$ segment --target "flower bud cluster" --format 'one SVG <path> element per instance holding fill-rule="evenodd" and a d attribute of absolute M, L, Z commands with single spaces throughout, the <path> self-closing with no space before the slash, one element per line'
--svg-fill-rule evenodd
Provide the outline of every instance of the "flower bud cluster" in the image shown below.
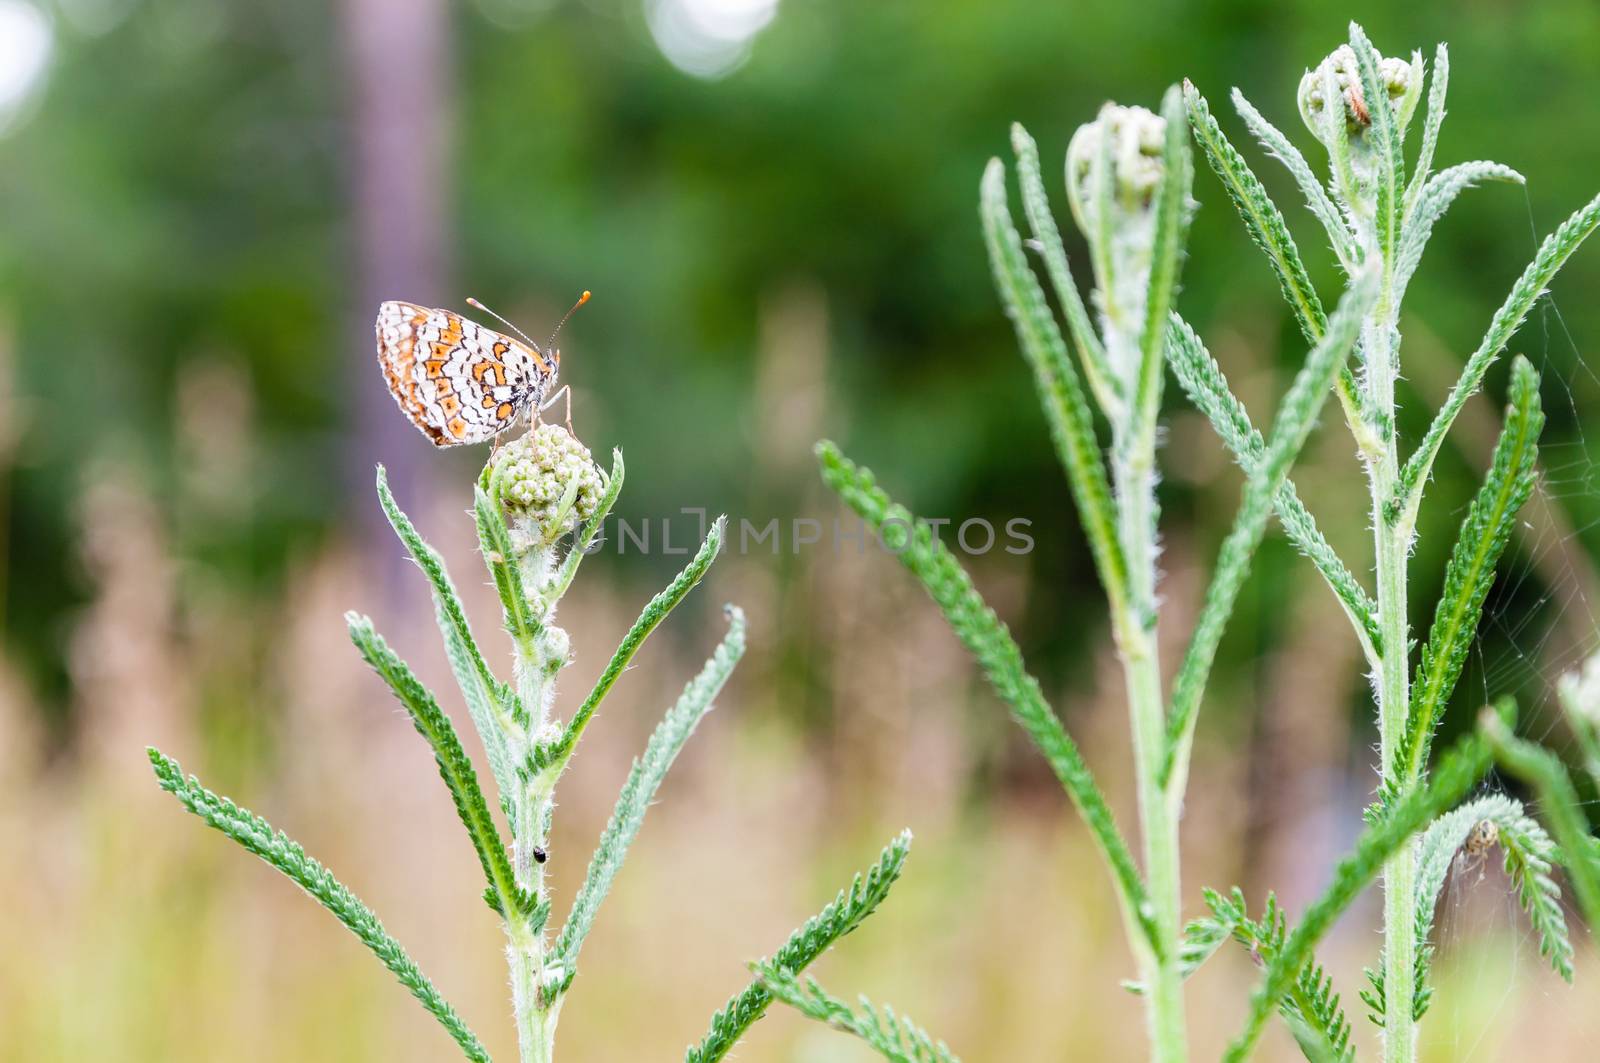
<path fill-rule="evenodd" d="M 544 542 L 551 543 L 594 513 L 604 491 L 604 481 L 587 448 L 559 424 L 541 424 L 522 438 L 503 446 L 491 460 L 490 480 L 499 501 L 517 524 L 527 519 L 536 525 Z"/>

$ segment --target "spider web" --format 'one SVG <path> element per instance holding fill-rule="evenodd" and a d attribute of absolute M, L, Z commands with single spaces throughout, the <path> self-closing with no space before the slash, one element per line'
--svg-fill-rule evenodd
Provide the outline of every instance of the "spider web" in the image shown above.
<path fill-rule="evenodd" d="M 1518 699 L 1520 732 L 1568 756 L 1573 745 L 1555 694 L 1558 680 L 1600 650 L 1600 567 L 1588 545 L 1600 520 L 1600 469 L 1587 438 L 1583 406 L 1600 397 L 1600 379 L 1573 336 L 1554 296 L 1546 294 L 1511 343 L 1539 368 L 1547 424 L 1540 444 L 1539 479 L 1504 555 L 1463 675 L 1454 713 L 1510 693 Z M 1503 867 L 1503 853 L 1497 847 L 1480 864 L 1458 855 L 1439 901 L 1434 930 L 1436 994 L 1422 1030 L 1422 1051 L 1458 1061 L 1502 1059 L 1509 1044 L 1506 1024 L 1526 1029 L 1538 1020 L 1529 1011 L 1550 1012 L 1552 1002 L 1570 1015 L 1579 998 L 1544 1000 L 1552 994 L 1592 994 L 1593 964 L 1584 962 L 1593 945 L 1575 910 L 1567 906 L 1568 923 L 1578 952 L 1574 987 L 1568 988 L 1549 969 Z M 1494 774 L 1482 785 L 1482 792 L 1508 790 L 1524 798 L 1530 813 L 1543 820 L 1537 801 Z M 1526 190 L 1531 255 L 1541 240 Z M 1458 442 L 1472 466 L 1483 470 L 1488 456 Z M 1576 1022 L 1565 1036 L 1578 1035 Z"/>

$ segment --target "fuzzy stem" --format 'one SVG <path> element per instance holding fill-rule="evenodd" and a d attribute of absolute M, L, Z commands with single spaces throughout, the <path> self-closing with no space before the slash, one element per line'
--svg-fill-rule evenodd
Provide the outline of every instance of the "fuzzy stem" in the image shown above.
<path fill-rule="evenodd" d="M 523 586 L 541 616 L 537 634 L 516 641 L 514 675 L 517 695 L 524 714 L 526 731 L 512 747 L 520 763 L 532 742 L 540 742 L 549 728 L 555 676 L 567 662 L 566 633 L 553 625 L 553 602 L 541 609 L 542 591 L 553 574 L 553 551 L 535 546 L 520 561 Z M 507 916 L 508 956 L 521 1063 L 551 1063 L 554 1057 L 554 1037 L 563 996 L 560 992 L 561 972 L 547 972 L 548 944 L 542 923 L 536 930 L 524 915 Z M 513 800 L 513 868 L 518 886 L 536 897 L 542 907 L 549 901 L 543 857 L 548 843 L 548 825 L 553 805 L 551 789 L 545 775 L 519 774 Z M 531 522 L 517 532 L 538 537 L 540 530 Z"/>
<path fill-rule="evenodd" d="M 1407 603 L 1407 565 L 1412 536 L 1411 518 L 1398 512 L 1395 505 L 1400 481 L 1394 395 L 1397 372 L 1398 339 L 1391 277 L 1386 269 L 1379 297 L 1362 332 L 1369 403 L 1381 419 L 1382 452 L 1367 464 L 1371 492 L 1381 649 L 1376 686 L 1379 706 L 1380 752 L 1384 787 L 1398 792 L 1401 785 L 1398 753 L 1407 725 L 1409 692 L 1409 637 Z M 1414 1016 L 1416 847 L 1414 840 L 1401 845 L 1384 866 L 1385 939 L 1384 960 L 1384 1038 L 1386 1063 L 1412 1063 L 1415 1058 L 1416 1033 Z"/>
<path fill-rule="evenodd" d="M 1384 873 L 1385 927 L 1385 1057 L 1388 1063 L 1410 1063 L 1415 1057 L 1414 989 L 1416 844 L 1414 840 L 1403 844 L 1386 863 Z M 1385 784 L 1398 784 L 1397 751 L 1405 729 L 1408 698 L 1406 596 L 1406 558 L 1409 536 L 1381 524 L 1377 531 L 1378 604 L 1385 648 L 1380 665 L 1380 753 L 1384 767 Z"/>
<path fill-rule="evenodd" d="M 1139 813 L 1144 846 L 1147 884 L 1159 946 L 1145 957 L 1145 977 L 1150 993 L 1147 1015 L 1153 1060 L 1175 1063 L 1186 1058 L 1184 1012 L 1182 991 L 1183 975 L 1178 961 L 1181 930 L 1181 909 L 1178 817 L 1161 784 L 1165 753 L 1165 721 L 1158 663 L 1151 632 L 1141 633 L 1142 649 L 1124 653 L 1124 671 L 1128 685 L 1135 749 Z"/>
<path fill-rule="evenodd" d="M 1129 590 L 1113 623 L 1127 688 L 1136 767 L 1138 805 L 1151 915 L 1158 937 L 1156 946 L 1142 957 L 1144 982 L 1150 989 L 1147 1013 L 1152 1061 L 1175 1063 L 1186 1058 L 1182 976 L 1178 961 L 1181 926 L 1180 868 L 1177 811 L 1168 803 L 1162 782 L 1166 752 L 1166 722 L 1156 641 L 1155 587 L 1157 570 L 1154 424 L 1139 426 L 1137 417 L 1125 415 L 1114 423 L 1113 464 L 1118 499 L 1119 535 L 1129 574 Z M 1108 349 L 1118 346 L 1117 324 L 1108 316 L 1105 321 Z"/>

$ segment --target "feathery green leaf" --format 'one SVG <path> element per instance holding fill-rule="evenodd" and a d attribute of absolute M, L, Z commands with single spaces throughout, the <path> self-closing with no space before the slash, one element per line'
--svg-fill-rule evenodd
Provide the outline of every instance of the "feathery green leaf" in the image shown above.
<path fill-rule="evenodd" d="M 1411 790 L 1360 835 L 1352 854 L 1338 864 L 1329 888 L 1307 910 L 1297 928 L 1289 935 L 1276 959 L 1269 964 L 1264 984 L 1253 994 L 1246 1026 L 1224 1055 L 1225 1063 L 1240 1063 L 1249 1056 L 1267 1020 L 1311 958 L 1313 948 L 1336 919 L 1380 871 L 1384 863 L 1421 828 L 1466 796 L 1489 767 L 1490 753 L 1487 743 L 1478 735 L 1466 737 L 1444 755 L 1428 783 Z"/>
<path fill-rule="evenodd" d="M 1103 410 L 1110 414 L 1121 406 L 1120 382 L 1112 369 L 1104 347 L 1095 331 L 1072 274 L 1058 228 L 1049 207 L 1036 144 L 1021 124 L 1013 124 L 1011 135 L 1025 215 L 1062 309 L 1090 387 Z"/>
<path fill-rule="evenodd" d="M 1379 66 L 1378 54 L 1361 27 L 1352 21 L 1349 28 L 1349 43 L 1354 53 L 1362 92 L 1371 124 L 1368 132 L 1377 161 L 1374 226 L 1376 242 L 1386 271 L 1392 274 L 1398 252 L 1403 171 L 1400 131 Z M 1341 111 L 1334 103 L 1340 97 L 1331 95 L 1326 110 Z"/>
<path fill-rule="evenodd" d="M 1359 264 L 1360 253 L 1346 222 L 1333 202 L 1321 180 L 1316 177 L 1306 159 L 1290 140 L 1255 108 L 1239 89 L 1232 90 L 1233 105 L 1247 126 L 1268 153 L 1280 161 L 1295 180 L 1307 202 L 1307 206 L 1322 225 L 1341 264 L 1348 274 L 1353 274 Z"/>
<path fill-rule="evenodd" d="M 1468 398 L 1478 390 L 1490 366 L 1520 325 L 1553 276 L 1600 223 L 1600 195 L 1570 217 L 1542 243 L 1538 253 L 1513 286 L 1476 351 L 1470 356 L 1462 373 L 1400 475 L 1398 507 L 1405 518 L 1413 521 L 1433 465 L 1447 432 Z"/>
<path fill-rule="evenodd" d="M 485 874 L 494 908 L 508 918 L 525 918 L 538 913 L 537 898 L 517 887 L 515 875 L 497 827 L 483 795 L 475 771 L 447 715 L 407 665 L 375 630 L 369 618 L 348 612 L 346 619 L 350 636 L 365 661 L 384 679 L 410 716 L 417 731 L 430 743 L 441 776 L 454 800 L 456 810 L 471 839 Z"/>
<path fill-rule="evenodd" d="M 1140 334 L 1140 365 L 1131 405 L 1133 416 L 1131 434 L 1149 440 L 1152 448 L 1159 410 L 1167 329 L 1171 310 L 1178 290 L 1190 212 L 1193 172 L 1182 92 L 1176 85 L 1166 90 L 1161 109 L 1165 130 L 1162 177 L 1153 202 L 1154 225 L 1145 317 Z"/>
<path fill-rule="evenodd" d="M 1590 833 L 1582 804 L 1564 765 L 1555 754 L 1533 743 L 1514 736 L 1511 722 L 1490 713 L 1480 715 L 1479 729 L 1487 738 L 1501 768 L 1534 787 L 1539 797 L 1539 806 L 1561 848 L 1562 860 L 1585 919 L 1591 929 L 1600 925 L 1600 845 Z"/>
<path fill-rule="evenodd" d="M 1126 599 L 1128 580 L 1127 566 L 1117 537 L 1115 509 L 1104 463 L 1086 398 L 1051 310 L 1028 262 L 1010 213 L 1005 185 L 1005 166 L 997 159 L 992 159 L 983 175 L 980 198 L 982 223 L 994 278 L 1008 316 L 1012 319 L 1023 352 L 1033 370 L 1055 447 L 1064 467 L 1104 590 L 1115 606 Z"/>
<path fill-rule="evenodd" d="M 1249 476 L 1259 464 L 1266 448 L 1242 403 L 1234 396 L 1223 373 L 1198 336 L 1182 318 L 1175 315 L 1168 339 L 1168 360 L 1180 385 L 1197 409 L 1206 415 L 1241 469 Z M 1274 506 L 1287 536 L 1316 568 L 1340 602 L 1373 664 L 1381 638 L 1377 624 L 1375 603 L 1327 542 L 1290 480 L 1286 479 L 1274 498 Z"/>
<path fill-rule="evenodd" d="M 569 982 L 576 968 L 578 954 L 595 917 L 665 775 L 697 724 L 712 708 L 712 704 L 745 650 L 745 622 L 742 612 L 733 606 L 726 607 L 730 630 L 702 670 L 688 685 L 653 733 L 641 757 L 636 758 L 593 855 L 583 883 L 554 950 Z"/>
<path fill-rule="evenodd" d="M 865 996 L 859 997 L 857 1009 L 831 995 L 813 978 L 807 977 L 803 984 L 787 969 L 769 964 L 754 964 L 753 969 L 762 985 L 777 999 L 808 1017 L 841 1031 L 853 1034 L 892 1063 L 961 1063 L 943 1042 L 936 1042 L 920 1027 L 888 1006 L 879 1009 Z"/>
<path fill-rule="evenodd" d="M 1325 105 L 1318 120 L 1320 125 L 1316 135 L 1329 152 L 1330 183 L 1334 197 L 1345 210 L 1347 225 L 1353 232 L 1360 229 L 1353 204 L 1361 197 L 1355 176 L 1351 152 L 1351 140 L 1348 134 L 1345 107 Z M 1343 98 L 1343 91 L 1337 80 L 1334 63 L 1320 65 L 1322 98 L 1326 101 L 1335 101 Z"/>
<path fill-rule="evenodd" d="M 1191 82 L 1184 81 L 1184 90 L 1189 120 L 1196 142 L 1222 184 L 1252 239 L 1267 257 L 1279 281 L 1283 294 L 1308 342 L 1314 344 L 1320 340 L 1326 327 L 1326 315 L 1282 215 L 1244 159 L 1229 141 L 1211 112 L 1208 103 Z"/>
<path fill-rule="evenodd" d="M 1423 774 L 1433 737 L 1476 634 L 1484 603 L 1519 510 L 1533 491 L 1539 438 L 1544 421 L 1538 395 L 1539 375 L 1525 358 L 1519 357 L 1513 363 L 1511 390 L 1502 433 L 1495 447 L 1491 467 L 1462 524 L 1447 570 L 1429 637 L 1418 664 L 1405 732 L 1396 753 L 1398 764 L 1386 777 L 1399 786 L 1408 785 Z"/>
<path fill-rule="evenodd" d="M 1342 1009 L 1340 996 L 1333 990 L 1332 979 L 1312 958 L 1303 966 L 1277 1007 L 1306 1058 L 1314 1063 L 1350 1063 L 1356 1055 L 1350 1042 L 1351 1026 Z M 1271 966 L 1282 953 L 1288 934 L 1287 920 L 1274 895 L 1268 894 L 1263 918 L 1259 922 L 1249 919 L 1242 891 L 1235 887 L 1228 898 L 1210 889 L 1203 891 L 1206 904 L 1213 911 L 1212 932 L 1230 936 L 1246 947 L 1257 961 Z"/>
<path fill-rule="evenodd" d="M 1446 111 L 1445 105 L 1448 88 L 1449 66 L 1447 46 L 1442 42 L 1437 44 L 1429 92 L 1429 104 L 1416 166 L 1406 191 L 1405 213 L 1409 217 L 1430 175 L 1439 134 Z"/>
<path fill-rule="evenodd" d="M 1516 170 L 1498 163 L 1480 160 L 1458 164 L 1438 173 L 1427 182 L 1413 207 L 1403 228 L 1394 280 L 1396 299 L 1400 298 L 1419 263 L 1434 226 L 1460 193 L 1480 181 L 1497 180 L 1524 185 L 1525 179 Z"/>
<path fill-rule="evenodd" d="M 578 532 L 546 594 L 546 601 L 553 602 L 559 600 L 567 591 L 583 558 L 595 547 L 605 519 L 615 504 L 623 485 L 625 470 L 621 448 L 613 448 L 613 469 L 606 475 L 605 488 L 593 512 Z"/>
<path fill-rule="evenodd" d="M 185 777 L 178 762 L 151 746 L 147 752 L 161 788 L 174 795 L 188 810 L 283 873 L 327 909 L 366 945 L 412 995 L 438 1020 L 470 1060 L 488 1063 L 490 1057 L 476 1037 L 369 909 L 326 869 L 283 832 L 274 830 L 266 820 L 204 788 L 196 776 Z"/>
<path fill-rule="evenodd" d="M 438 625 L 444 640 L 448 660 L 485 749 L 502 800 L 515 792 L 516 779 L 504 736 L 511 728 L 506 703 L 515 699 L 508 688 L 499 683 L 487 666 L 470 629 L 462 603 L 447 573 L 442 557 L 424 540 L 396 502 L 390 490 L 384 468 L 380 465 L 377 471 L 377 491 L 383 509 L 392 527 L 429 581 L 433 591 Z"/>
<path fill-rule="evenodd" d="M 868 524 L 918 580 L 943 613 L 955 634 L 977 659 L 992 687 L 1046 758 L 1088 826 L 1112 874 L 1128 925 L 1159 951 L 1159 938 L 1151 924 L 1142 881 L 1110 808 L 1082 755 L 1045 699 L 1038 682 L 1027 671 L 1019 648 L 1002 622 L 983 601 L 965 570 L 927 526 L 878 488 L 871 472 L 846 459 L 831 442 L 823 442 L 816 447 L 825 483 Z"/>
<path fill-rule="evenodd" d="M 892 841 L 882 852 L 873 867 L 855 876 L 847 890 L 841 890 L 831 903 L 790 935 L 787 941 L 762 966 L 767 969 L 797 974 L 840 938 L 856 929 L 883 901 L 901 873 L 912 841 L 908 830 Z M 707 1033 L 698 1044 L 687 1049 L 684 1063 L 712 1063 L 725 1057 L 750 1026 L 764 1014 L 774 997 L 759 976 L 732 998 L 712 1017 Z"/>
<path fill-rule="evenodd" d="M 535 770 L 554 765 L 557 772 L 569 760 L 576 745 L 600 704 L 647 638 L 700 581 L 720 552 L 725 533 L 726 517 L 719 517 L 713 523 L 702 545 L 690 562 L 667 587 L 650 600 L 625 636 L 592 689 L 558 740 L 547 749 L 535 750 Z"/>
<path fill-rule="evenodd" d="M 1205 100 L 1192 83 L 1185 80 L 1184 90 L 1189 120 L 1197 143 L 1224 187 L 1254 243 L 1266 254 L 1284 295 L 1307 342 L 1314 345 L 1322 339 L 1327 327 L 1326 315 L 1282 215 L 1246 162 L 1225 136 Z M 1348 423 L 1361 440 L 1368 432 L 1364 417 L 1361 393 L 1348 366 L 1341 367 L 1336 390 Z"/>
<path fill-rule="evenodd" d="M 1346 362 L 1359 334 L 1361 323 L 1377 294 L 1376 274 L 1370 270 L 1357 277 L 1330 319 L 1323 339 L 1314 347 L 1279 406 L 1270 441 L 1249 476 L 1235 521 L 1221 547 L 1202 609 L 1174 684 L 1163 785 L 1172 785 L 1172 792 L 1180 792 L 1184 786 L 1198 707 L 1222 635 L 1271 511 L 1271 503 L 1286 481 L 1290 465 L 1298 455 L 1320 411 L 1337 370 Z"/>
<path fill-rule="evenodd" d="M 533 600 L 524 584 L 503 510 L 481 485 L 474 485 L 474 514 L 481 553 L 499 596 L 507 632 L 518 645 L 525 645 L 539 633 L 542 623 Z"/>
<path fill-rule="evenodd" d="M 1417 967 L 1413 1017 L 1420 1020 L 1430 1003 L 1431 991 L 1426 981 L 1433 948 L 1429 941 L 1438 898 L 1458 854 L 1481 823 L 1493 823 L 1497 842 L 1505 853 L 1505 866 L 1533 928 L 1540 938 L 1540 952 L 1549 958 L 1554 969 L 1570 982 L 1572 978 L 1572 949 L 1560 903 L 1560 891 L 1550 873 L 1555 847 L 1542 827 L 1527 816 L 1521 803 L 1503 794 L 1490 794 L 1461 805 L 1435 820 L 1419 840 L 1415 894 Z M 1385 1013 L 1381 962 L 1376 972 L 1368 971 L 1375 992 L 1362 995 L 1373 1012 L 1372 1021 L 1381 1027 Z M 1469 858 L 1481 861 L 1488 855 L 1480 851 Z"/>

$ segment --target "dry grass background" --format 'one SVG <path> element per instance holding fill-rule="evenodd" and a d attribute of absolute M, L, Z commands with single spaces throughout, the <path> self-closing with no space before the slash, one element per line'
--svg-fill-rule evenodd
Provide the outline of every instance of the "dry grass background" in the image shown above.
<path fill-rule="evenodd" d="M 14 870 L 0 878 L 0 1060 L 442 1060 L 452 1049 L 426 1016 L 334 921 L 276 875 L 182 813 L 150 780 L 141 747 L 152 741 L 298 838 L 370 903 L 502 1059 L 513 1053 L 498 926 L 478 901 L 477 869 L 423 744 L 344 641 L 343 610 L 367 610 L 437 691 L 451 684 L 431 626 L 403 623 L 422 606 L 420 579 L 384 583 L 399 546 L 358 552 L 348 543 L 302 559 L 276 612 L 252 614 L 171 547 L 147 497 L 109 470 L 83 496 L 81 553 L 96 594 L 73 634 L 76 743 L 49 742 L 15 678 L 0 672 L 0 843 Z M 895 1001 L 973 1060 L 1136 1060 L 1143 1044 L 1138 1006 L 1116 983 L 1132 971 L 1103 872 L 1064 799 L 917 590 L 884 558 L 849 552 L 780 577 L 764 557 L 728 556 L 625 676 L 563 785 L 552 851 L 558 898 L 570 899 L 630 758 L 715 637 L 714 605 L 737 599 L 753 617 L 751 649 L 733 683 L 674 771 L 598 923 L 560 1029 L 566 1059 L 674 1059 L 745 976 L 742 963 L 768 951 L 905 825 L 918 835 L 906 876 L 882 911 L 820 963 L 833 989 Z M 1203 731 L 1187 818 L 1188 907 L 1197 909 L 1199 886 L 1244 879 L 1253 903 L 1275 882 L 1295 906 L 1316 889 L 1357 824 L 1363 775 L 1345 762 L 1339 691 L 1360 680 L 1352 657 L 1328 650 L 1323 604 L 1311 594 L 1259 690 L 1221 689 L 1213 696 L 1266 699 L 1259 734 Z M 1600 968 L 1583 948 L 1577 989 L 1560 986 L 1516 923 L 1506 881 L 1495 868 L 1452 887 L 1428 1059 L 1501 1060 L 1514 1035 L 1532 1059 L 1585 1059 L 1600 1030 L 1592 1000 Z M 564 691 L 571 698 L 598 670 L 649 589 L 620 585 L 604 554 L 589 563 L 563 614 L 578 657 Z M 1055 692 L 1129 823 L 1126 739 L 1115 670 L 1105 651 L 1089 677 Z M 1213 1058 L 1242 1015 L 1250 958 L 1230 948 L 1196 977 L 1189 1011 L 1195 1059 Z M 478 580 L 461 499 L 445 496 L 416 517 L 450 560 L 481 632 L 493 632 L 493 594 Z M 850 1041 L 776 1013 L 756 1027 L 736 1058 L 753 1061 L 862 1059 Z M 1348 1000 L 1377 948 L 1375 896 L 1345 918 L 1324 957 Z M 823 727 L 802 727 L 783 704 L 801 682 L 826 686 L 834 715 Z M 998 566 L 979 566 L 979 579 L 1004 616 L 1026 608 L 1026 584 Z M 1168 593 L 1177 611 L 1198 592 L 1190 548 L 1170 543 Z M 786 672 L 777 645 L 826 663 L 819 676 Z M 1261 1058 L 1297 1058 L 1278 1030 Z M 1303 769 L 1262 773 L 1291 751 Z"/>

